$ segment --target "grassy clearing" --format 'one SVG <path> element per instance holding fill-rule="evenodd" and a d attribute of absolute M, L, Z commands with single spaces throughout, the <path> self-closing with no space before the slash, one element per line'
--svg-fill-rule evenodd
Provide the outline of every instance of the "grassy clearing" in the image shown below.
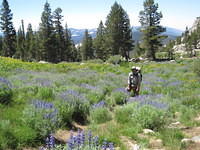
<path fill-rule="evenodd" d="M 189 60 L 185 61 L 157 63 L 155 62 L 132 64 L 134 63 L 121 63 L 120 65 L 102 64 L 95 64 L 87 61 L 84 64 L 76 63 L 44 64 L 30 63 L 12 59 L 0 57 L 0 77 L 11 84 L 10 89 L 12 93 L 7 104 L 3 103 L 0 104 L 0 149 L 20 149 L 27 146 L 36 146 L 44 144 L 47 136 L 60 128 L 67 129 L 71 128 L 72 122 L 76 122 L 87 125 L 92 131 L 94 135 L 99 135 L 101 144 L 104 140 L 114 143 L 115 146 L 125 150 L 127 146 L 121 141 L 121 136 L 126 136 L 136 141 L 145 147 L 148 147 L 148 140 L 137 135 L 141 133 L 143 128 L 153 129 L 158 137 L 165 141 L 163 144 L 171 149 L 181 149 L 180 141 L 185 136 L 178 130 L 174 131 L 166 128 L 171 121 L 175 119 L 175 114 L 179 111 L 180 115 L 176 120 L 188 126 L 197 126 L 198 124 L 190 118 L 197 116 L 199 112 L 200 89 L 198 72 L 192 68 L 196 68 L 198 61 Z M 138 65 L 142 67 L 143 75 L 143 80 L 141 90 L 141 95 L 133 99 L 124 89 L 127 84 L 127 77 L 132 65 Z M 8 85 L 2 79 L 0 84 Z M 7 92 L 1 95 L 8 96 Z"/>

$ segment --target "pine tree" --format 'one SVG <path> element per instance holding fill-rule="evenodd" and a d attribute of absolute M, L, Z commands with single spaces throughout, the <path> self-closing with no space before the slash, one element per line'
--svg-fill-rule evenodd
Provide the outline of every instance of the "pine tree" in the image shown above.
<path fill-rule="evenodd" d="M 28 24 L 26 36 L 26 45 L 27 53 L 27 57 L 29 61 L 36 60 L 38 48 L 38 45 L 36 41 L 36 33 L 33 32 L 32 25 L 30 24 Z"/>
<path fill-rule="evenodd" d="M 63 57 L 64 55 L 63 60 L 68 61 L 73 61 L 72 58 L 73 60 L 72 56 L 72 52 L 73 44 L 71 37 L 71 33 L 69 29 L 68 30 L 67 22 L 65 26 L 64 33 L 65 45 L 63 53 L 65 53 L 63 55 Z"/>
<path fill-rule="evenodd" d="M 17 48 L 16 57 L 17 57 L 23 60 L 27 60 L 27 53 L 26 49 L 27 51 L 25 43 L 25 38 L 24 23 L 22 19 L 21 23 L 21 27 L 20 25 L 18 32 L 17 33 Z"/>
<path fill-rule="evenodd" d="M 143 44 L 145 49 L 146 49 L 148 59 L 149 58 L 155 60 L 156 58 L 155 54 L 159 47 L 162 46 L 162 40 L 167 37 L 165 36 L 159 35 L 167 29 L 163 28 L 160 24 L 160 21 L 163 16 L 161 12 L 158 12 L 158 4 L 153 2 L 155 1 L 153 0 L 145 0 L 143 4 L 144 8 L 144 10 L 142 11 L 140 11 L 139 15 L 140 21 L 142 28 L 141 30 L 143 34 Z"/>
<path fill-rule="evenodd" d="M 81 48 L 82 58 L 82 60 L 88 60 L 93 58 L 94 56 L 94 52 L 92 42 L 92 38 L 89 34 L 87 29 L 86 28 L 85 32 Z"/>
<path fill-rule="evenodd" d="M 132 48 L 133 44 L 132 37 L 132 31 L 131 31 L 129 18 L 127 14 L 121 6 L 116 2 L 115 2 L 113 6 L 112 5 L 111 10 L 107 17 L 107 19 L 105 25 L 105 32 L 106 44 L 105 46 L 107 51 L 109 55 L 116 55 L 121 54 L 123 57 L 128 58 L 129 56 L 129 52 Z"/>
<path fill-rule="evenodd" d="M 1 13 L 0 11 L 1 18 L 0 16 L 1 22 L 0 20 L 1 29 L 3 33 L 3 42 L 2 55 L 4 56 L 11 57 L 15 54 L 16 50 L 16 32 L 13 25 L 12 21 L 13 17 L 13 13 L 12 15 L 11 10 L 9 7 L 8 1 L 7 0 L 3 0 L 2 4 Z"/>
<path fill-rule="evenodd" d="M 102 21 L 101 21 L 98 28 L 97 27 L 96 39 L 95 37 L 94 41 L 95 57 L 103 60 L 107 59 L 104 57 L 106 56 L 104 48 L 105 38 L 104 40 L 105 33 L 105 29 Z"/>
<path fill-rule="evenodd" d="M 51 10 L 50 5 L 47 1 L 44 6 L 44 10 L 42 14 L 40 26 L 39 32 L 40 34 L 40 41 L 41 41 L 40 45 L 41 59 L 46 60 L 44 61 L 55 62 L 53 63 L 57 62 L 57 58 L 56 56 L 57 54 L 55 46 L 55 34 L 53 24 L 53 17 L 51 13 Z"/>
<path fill-rule="evenodd" d="M 57 57 L 58 61 L 64 61 L 64 52 L 65 46 L 64 31 L 62 24 L 62 20 L 63 16 L 61 15 L 62 11 L 62 9 L 61 8 L 57 8 L 54 12 L 53 14 L 54 20 L 55 29 L 56 39 L 56 43 Z"/>

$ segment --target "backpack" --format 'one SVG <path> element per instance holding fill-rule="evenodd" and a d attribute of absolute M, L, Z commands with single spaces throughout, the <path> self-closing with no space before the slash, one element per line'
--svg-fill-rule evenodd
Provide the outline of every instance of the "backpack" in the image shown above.
<path fill-rule="evenodd" d="M 129 83 L 131 87 L 137 87 L 139 83 L 140 84 L 142 80 L 142 74 L 140 73 L 135 74 L 131 73 L 129 75 Z"/>

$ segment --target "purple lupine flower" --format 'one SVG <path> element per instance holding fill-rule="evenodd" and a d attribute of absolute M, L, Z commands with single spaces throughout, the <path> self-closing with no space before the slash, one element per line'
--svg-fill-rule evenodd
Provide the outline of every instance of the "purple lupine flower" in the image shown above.
<path fill-rule="evenodd" d="M 112 91 L 114 92 L 120 92 L 124 94 L 129 95 L 131 93 L 129 92 L 124 88 L 117 88 Z"/>
<path fill-rule="evenodd" d="M 164 96 L 161 94 L 157 94 L 155 95 L 140 95 L 135 97 L 131 97 L 128 99 L 128 103 L 135 102 L 139 103 L 139 106 L 148 105 L 150 105 L 156 108 L 161 109 L 167 109 L 169 108 L 168 104 L 163 102 L 157 100 L 159 100 Z"/>
<path fill-rule="evenodd" d="M 110 150 L 114 150 L 114 146 L 113 143 L 109 143 L 108 146 L 108 147 Z"/>
<path fill-rule="evenodd" d="M 85 132 L 83 130 L 81 133 L 81 144 L 84 145 L 85 141 Z"/>
<path fill-rule="evenodd" d="M 104 141 L 102 147 L 103 150 L 106 150 L 107 148 L 107 143 L 108 142 Z"/>
<path fill-rule="evenodd" d="M 104 102 L 106 101 L 101 100 L 103 101 L 101 101 L 97 103 L 92 105 L 92 107 L 93 109 L 100 108 L 104 107 L 106 103 Z"/>
<path fill-rule="evenodd" d="M 78 148 L 79 146 L 80 148 L 80 146 L 82 143 L 81 138 L 81 134 L 80 129 L 78 129 L 78 133 L 76 137 L 77 141 Z"/>
<path fill-rule="evenodd" d="M 75 145 L 74 144 L 73 138 L 70 138 L 67 142 L 67 146 L 69 150 L 72 150 L 73 149 Z"/>
<path fill-rule="evenodd" d="M 92 133 L 90 129 L 88 132 L 88 142 L 90 146 L 92 143 Z"/>
<path fill-rule="evenodd" d="M 0 87 L 3 87 L 7 89 L 7 88 L 11 89 L 12 88 L 12 84 L 10 83 L 11 82 L 6 79 L 2 77 L 0 77 Z"/>
<path fill-rule="evenodd" d="M 48 148 L 50 148 L 49 141 L 49 137 L 47 137 L 45 141 L 47 149 Z"/>
<path fill-rule="evenodd" d="M 80 86 L 90 90 L 97 90 L 99 89 L 95 86 L 94 86 L 87 84 L 82 83 Z"/>
<path fill-rule="evenodd" d="M 93 138 L 93 142 L 94 146 L 98 146 L 99 142 L 99 138 L 100 137 L 96 136 Z"/>
<path fill-rule="evenodd" d="M 72 103 L 77 102 L 74 100 L 79 100 L 83 103 L 88 101 L 83 94 L 80 93 L 76 91 L 72 90 L 68 90 L 63 92 L 60 94 L 60 97 L 61 99 L 70 103 Z"/>
<path fill-rule="evenodd" d="M 54 148 L 55 146 L 55 139 L 53 135 L 51 133 L 50 135 L 49 142 L 49 146 L 50 148 Z"/>

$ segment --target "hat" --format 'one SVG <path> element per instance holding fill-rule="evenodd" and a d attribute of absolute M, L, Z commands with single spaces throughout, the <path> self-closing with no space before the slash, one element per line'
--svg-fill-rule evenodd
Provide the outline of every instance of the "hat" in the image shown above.
<path fill-rule="evenodd" d="M 131 70 L 136 70 L 136 66 L 132 66 Z"/>

